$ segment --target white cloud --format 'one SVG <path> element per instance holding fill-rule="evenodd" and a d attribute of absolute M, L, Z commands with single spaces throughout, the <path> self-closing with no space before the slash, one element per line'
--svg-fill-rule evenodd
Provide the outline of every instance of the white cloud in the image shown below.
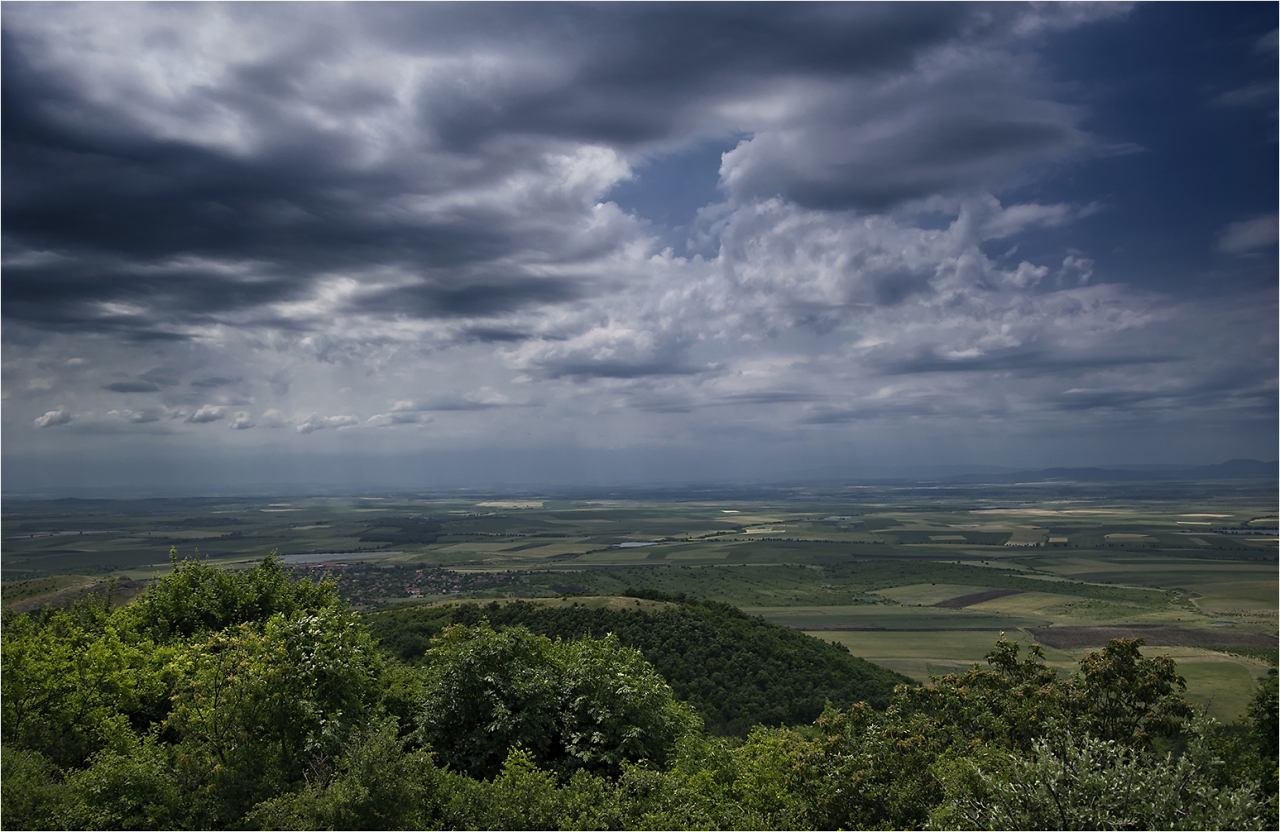
<path fill-rule="evenodd" d="M 146 408 L 140 411 L 136 411 L 128 408 L 114 409 L 107 412 L 108 416 L 138 424 L 145 424 L 159 421 L 164 415 L 164 408 Z"/>
<path fill-rule="evenodd" d="M 269 428 L 280 428 L 288 426 L 288 421 L 282 412 L 276 409 L 268 409 L 261 415 L 261 426 Z"/>
<path fill-rule="evenodd" d="M 235 430 L 245 430 L 255 427 L 255 423 L 251 418 L 249 413 L 244 411 L 240 411 L 235 413 L 233 420 L 229 424 L 230 429 Z"/>
<path fill-rule="evenodd" d="M 67 424 L 74 420 L 72 414 L 61 407 L 56 410 L 48 411 L 33 421 L 36 428 L 48 428 Z"/>
<path fill-rule="evenodd" d="M 1240 255 L 1248 253 L 1260 248 L 1276 246 L 1278 236 L 1278 215 L 1272 214 L 1230 224 L 1220 233 L 1218 249 L 1224 253 Z"/>
<path fill-rule="evenodd" d="M 387 427 L 400 425 L 419 424 L 431 421 L 431 417 L 415 412 L 399 411 L 393 410 L 392 412 L 373 415 L 366 420 L 367 424 L 374 427 Z"/>
<path fill-rule="evenodd" d="M 295 431 L 299 434 L 305 435 L 321 430 L 354 426 L 359 423 L 359 419 L 350 415 L 340 415 L 328 417 L 322 417 L 315 414 L 311 415 L 295 424 Z"/>
<path fill-rule="evenodd" d="M 190 423 L 197 424 L 209 423 L 223 419 L 225 417 L 226 407 L 206 404 L 202 406 L 185 420 Z"/>

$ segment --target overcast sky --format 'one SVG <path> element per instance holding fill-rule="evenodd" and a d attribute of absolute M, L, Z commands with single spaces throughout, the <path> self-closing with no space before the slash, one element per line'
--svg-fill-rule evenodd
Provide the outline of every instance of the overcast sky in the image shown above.
<path fill-rule="evenodd" d="M 810 4 L 6 4 L 3 17 L 3 485 L 6 492 L 55 487 L 291 483 L 436 485 L 496 481 L 748 480 L 812 470 L 878 471 L 905 465 L 1041 466 L 1211 462 L 1277 456 L 1277 8 L 1275 4 L 1012 5 Z"/>

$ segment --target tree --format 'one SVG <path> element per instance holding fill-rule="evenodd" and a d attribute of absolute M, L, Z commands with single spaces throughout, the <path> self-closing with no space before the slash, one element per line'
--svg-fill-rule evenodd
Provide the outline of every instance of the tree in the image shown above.
<path fill-rule="evenodd" d="M 335 759 L 358 727 L 377 712 L 382 660 L 356 614 L 329 607 L 316 613 L 275 614 L 260 624 L 241 624 L 210 635 L 179 657 L 176 667 L 180 675 L 166 729 L 179 737 L 190 776 L 201 784 L 214 801 L 206 808 L 210 824 L 223 823 L 279 790 L 290 789 L 305 778 L 324 779 L 331 774 Z"/>
<path fill-rule="evenodd" d="M 676 701 L 669 687 L 637 651 L 622 646 L 615 638 L 570 642 L 554 641 L 517 626 L 498 631 L 484 623 L 474 627 L 455 625 L 446 629 L 427 655 L 423 702 L 419 715 L 419 738 L 432 747 L 443 763 L 480 778 L 495 777 L 514 746 L 525 750 L 540 764 L 567 775 L 579 769 L 616 776 L 624 761 L 649 760 L 661 766 L 679 736 L 698 727 L 699 720 L 689 707 Z"/>
<path fill-rule="evenodd" d="M 1256 782 L 1219 786 L 1217 772 L 1224 764 L 1211 750 L 1212 721 L 1202 716 L 1190 725 L 1185 753 L 1161 755 L 1090 734 L 1071 733 L 1051 743 L 1047 738 L 1036 741 L 1030 754 L 1009 753 L 981 754 L 955 759 L 944 777 L 948 798 L 932 813 L 936 828 L 992 829 L 1273 829 L 1274 813 L 1256 791 Z"/>
<path fill-rule="evenodd" d="M 1139 652 L 1143 639 L 1113 639 L 1101 651 L 1088 654 L 1080 662 L 1081 672 L 1073 684 L 1084 727 L 1095 736 L 1128 744 L 1147 745 L 1155 737 L 1173 735 L 1192 714 L 1191 705 L 1180 695 L 1186 688 L 1185 680 L 1177 673 L 1175 662 L 1166 656 L 1145 658 Z"/>
<path fill-rule="evenodd" d="M 162 711 L 168 690 L 163 667 L 169 651 L 156 649 L 147 639 L 140 640 L 97 600 L 89 597 L 69 610 L 55 610 L 36 617 L 25 615 L 8 617 L 0 637 L 0 670 L 5 684 L 1 701 L 4 742 L 40 751 L 61 766 L 79 766 L 113 737 L 134 727 L 145 731 L 149 715 Z"/>
<path fill-rule="evenodd" d="M 170 549 L 173 571 L 150 588 L 144 597 L 128 608 L 137 628 L 161 643 L 205 633 L 220 631 L 235 624 L 264 620 L 278 613 L 288 617 L 298 613 L 343 607 L 335 584 L 328 579 L 315 585 L 308 581 L 291 581 L 274 552 L 253 568 L 238 572 L 221 569 L 194 559 L 179 560 L 176 549 Z"/>
<path fill-rule="evenodd" d="M 285 829 L 365 829 L 438 828 L 445 811 L 451 784 L 449 775 L 434 765 L 428 751 L 406 749 L 393 719 L 372 724 L 355 735 L 337 762 L 333 776 L 324 781 L 311 782 L 297 792 L 286 792 L 260 803 L 245 818 L 246 828 Z"/>

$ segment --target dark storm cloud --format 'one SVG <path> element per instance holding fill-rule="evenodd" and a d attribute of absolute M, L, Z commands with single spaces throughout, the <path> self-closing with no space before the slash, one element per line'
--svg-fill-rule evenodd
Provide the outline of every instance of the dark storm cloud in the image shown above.
<path fill-rule="evenodd" d="M 1279 407 L 1273 367 L 1232 366 L 1221 370 L 1207 378 L 1192 381 L 1174 380 L 1145 389 L 1073 389 L 1049 396 L 1042 402 L 1046 407 L 1064 412 L 1100 410 L 1125 411 L 1208 409 L 1228 408 L 1274 415 Z"/>
<path fill-rule="evenodd" d="M 233 274 L 196 265 L 129 261 L 121 257 L 70 253 L 63 257 L 6 263 L 0 292 L 6 317 L 65 331 L 111 332 L 132 331 L 139 338 L 186 338 L 164 330 L 162 326 L 211 320 L 216 316 L 296 297 L 305 290 L 305 282 L 295 277 Z M 4 210 L 8 211 L 11 203 L 6 197 Z M 76 242 L 68 240 L 68 252 Z M 10 238 L 6 220 L 6 241 Z M 22 240 L 19 232 L 11 237 Z"/>
<path fill-rule="evenodd" d="M 102 389 L 114 392 L 123 393 L 144 393 L 159 392 L 161 389 L 158 385 L 143 381 L 126 381 L 103 385 Z"/>
<path fill-rule="evenodd" d="M 840 425 L 886 418 L 925 417 L 943 415 L 957 415 L 957 411 L 951 408 L 948 413 L 939 403 L 927 402 L 906 402 L 893 404 L 868 403 L 849 408 L 821 408 L 802 420 L 804 424 L 817 426 L 828 425 Z M 984 407 L 976 407 L 971 404 L 963 409 L 964 415 L 973 415 L 979 412 L 988 414 L 992 412 L 989 403 Z"/>
<path fill-rule="evenodd" d="M 96 308 L 103 302 L 138 302 L 176 323 L 202 320 L 300 296 L 317 271 L 391 264 L 439 270 L 498 258 L 527 243 L 485 211 L 454 211 L 430 221 L 405 219 L 378 209 L 383 202 L 422 187 L 397 173 L 394 162 L 383 168 L 352 170 L 353 149 L 342 139 L 303 129 L 290 135 L 285 129 L 259 153 L 235 154 L 156 137 L 131 129 L 82 96 L 72 80 L 34 71 L 26 54 L 37 47 L 6 34 L 3 55 L 4 235 L 12 262 L 6 265 L 3 292 L 5 316 L 54 328 L 95 331 L 137 330 L 140 337 L 180 337 Z M 520 302 L 522 289 L 463 284 L 426 292 L 409 311 L 459 313 L 490 308 L 505 310 Z M 260 68 L 260 78 L 242 79 L 248 88 L 219 92 L 220 97 L 257 96 L 270 87 L 271 68 Z M 247 275 L 173 263 L 178 258 L 250 264 Z M 565 295 L 565 290 L 524 289 L 528 302 Z M 353 114 L 336 103 L 326 102 L 336 117 Z M 56 254 L 57 258 L 23 257 L 22 253 Z"/>
<path fill-rule="evenodd" d="M 162 367 L 152 369 L 140 374 L 140 378 L 146 381 L 162 386 L 175 386 L 180 383 L 175 371 Z"/>
<path fill-rule="evenodd" d="M 425 104 L 432 128 L 451 149 L 464 151 L 504 133 L 528 133 L 627 146 L 665 140 L 681 128 L 704 120 L 703 107 L 710 100 L 747 91 L 769 76 L 833 77 L 906 69 L 919 51 L 966 32 L 992 31 L 1010 16 L 976 14 L 962 6 L 872 6 L 745 4 L 527 6 L 498 4 L 474 9 L 421 6 L 372 16 L 372 26 L 385 38 L 410 54 L 425 46 L 455 50 L 440 32 L 446 31 L 472 48 L 487 46 L 540 55 L 564 55 L 571 59 L 565 70 L 546 79 L 535 75 L 475 94 L 475 78 L 459 78 L 454 94 L 434 95 Z"/>
<path fill-rule="evenodd" d="M 525 330 L 499 327 L 468 327 L 462 331 L 461 336 L 464 340 L 485 343 L 511 343 L 524 340 L 530 336 L 529 332 Z"/>
<path fill-rule="evenodd" d="M 504 403 L 468 400 L 460 397 L 439 397 L 418 403 L 410 402 L 402 404 L 393 409 L 392 413 L 443 412 L 474 411 L 487 410 L 510 406 Z"/>
<path fill-rule="evenodd" d="M 1008 115 L 1023 96 L 978 107 L 965 103 L 986 75 L 943 91 L 957 111 L 904 127 L 908 135 L 866 145 L 856 161 L 818 149 L 819 174 L 787 167 L 794 154 L 777 147 L 767 118 L 753 114 L 752 96 L 776 81 L 834 86 L 909 71 L 928 50 L 962 39 L 969 45 L 998 41 L 1030 21 L 1067 13 L 1017 7 L 956 5 L 497 5 L 373 4 L 365 6 L 248 6 L 217 8 L 258 39 L 275 32 L 280 47 L 228 65 L 219 81 L 189 88 L 177 102 L 139 92 L 114 105 L 95 94 L 88 79 L 51 59 L 61 18 L 29 9 L 5 23 L 3 49 L 3 237 L 9 255 L 34 255 L 6 266 L 4 316 L 55 329 L 130 333 L 135 340 L 177 340 L 180 326 L 226 319 L 305 295 L 319 274 L 390 266 L 443 276 L 359 299 L 358 311 L 416 317 L 483 317 L 578 298 L 585 286 L 526 275 L 508 262 L 516 253 L 537 251 L 542 262 L 567 264 L 605 255 L 616 241 L 608 237 L 585 247 L 564 237 L 582 206 L 545 193 L 524 217 L 470 201 L 418 212 L 404 210 L 402 200 L 491 186 L 520 171 L 540 171 L 555 142 L 595 142 L 620 148 L 683 140 L 698 133 L 764 130 L 729 155 L 727 187 L 741 198 L 779 193 L 809 206 L 884 206 L 940 188 L 1070 141 L 1074 129 L 1063 110 Z M 422 56 L 461 63 L 453 73 L 437 73 L 404 102 L 386 80 L 350 73 L 339 83 L 322 83 L 325 68 L 350 60 L 356 46 L 406 61 Z M 251 129 L 252 140 L 240 148 L 186 139 L 147 126 L 151 115 L 196 125 L 228 114 Z M 801 115 L 806 142 L 839 143 L 850 112 Z M 184 44 L 182 28 L 170 19 L 150 34 L 148 49 Z M 167 8 L 130 7 L 133 20 L 188 14 Z M 488 54 L 510 61 L 489 73 L 466 63 Z M 240 273 L 175 262 L 183 259 L 242 264 Z M 361 156 L 370 133 L 384 150 L 373 162 Z M 321 113 L 334 129 L 299 116 L 299 103 Z M 135 303 L 137 316 L 101 308 L 104 303 Z M 263 325 L 307 327 L 262 313 Z M 388 112 L 407 117 L 411 126 L 378 122 Z M 746 101 L 744 115 L 725 117 L 722 109 Z"/>
<path fill-rule="evenodd" d="M 529 278 L 522 281 L 517 279 L 493 280 L 479 280 L 462 285 L 452 285 L 443 281 L 426 281 L 407 287 L 400 287 L 367 295 L 352 304 L 352 310 L 366 313 L 403 314 L 421 318 L 482 317 L 513 311 L 526 306 L 562 302 L 583 295 L 582 287 L 575 281 L 551 278 Z"/>
<path fill-rule="evenodd" d="M 730 394 L 719 397 L 717 404 L 737 404 L 760 405 L 792 403 L 806 403 L 824 400 L 827 396 L 816 393 L 777 391 L 766 391 L 755 393 Z"/>
<path fill-rule="evenodd" d="M 159 392 L 165 388 L 176 386 L 179 382 L 170 371 L 162 368 L 156 368 L 140 374 L 137 378 L 120 381 L 102 385 L 102 389 L 120 393 L 150 393 Z"/>
<path fill-rule="evenodd" d="M 194 380 L 190 382 L 190 386 L 195 387 L 209 389 L 228 385 L 237 384 L 243 381 L 242 377 L 229 378 L 227 377 L 214 376 L 201 379 Z"/>

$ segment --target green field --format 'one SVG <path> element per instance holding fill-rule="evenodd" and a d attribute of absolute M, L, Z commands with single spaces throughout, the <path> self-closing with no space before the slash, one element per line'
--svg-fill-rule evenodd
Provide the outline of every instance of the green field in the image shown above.
<path fill-rule="evenodd" d="M 641 587 L 726 602 L 783 625 L 844 644 L 857 654 L 921 680 L 980 661 L 1002 632 L 1030 645 L 1033 630 L 1108 628 L 1139 627 L 1179 660 L 1192 697 L 1223 719 L 1235 719 L 1267 662 L 1248 652 L 1275 650 L 1277 629 L 1277 541 L 1217 532 L 1274 515 L 1274 483 L 1172 483 L 1168 484 L 811 488 L 564 496 L 560 494 L 387 494 L 309 498 L 4 501 L 4 606 L 50 598 L 112 575 L 143 581 L 169 571 L 169 548 L 237 568 L 277 551 L 297 576 L 334 576 L 351 604 L 364 609 L 436 599 L 610 596 Z M 1088 649 L 1088 645 L 1047 651 L 1051 662 L 1067 672 Z"/>

